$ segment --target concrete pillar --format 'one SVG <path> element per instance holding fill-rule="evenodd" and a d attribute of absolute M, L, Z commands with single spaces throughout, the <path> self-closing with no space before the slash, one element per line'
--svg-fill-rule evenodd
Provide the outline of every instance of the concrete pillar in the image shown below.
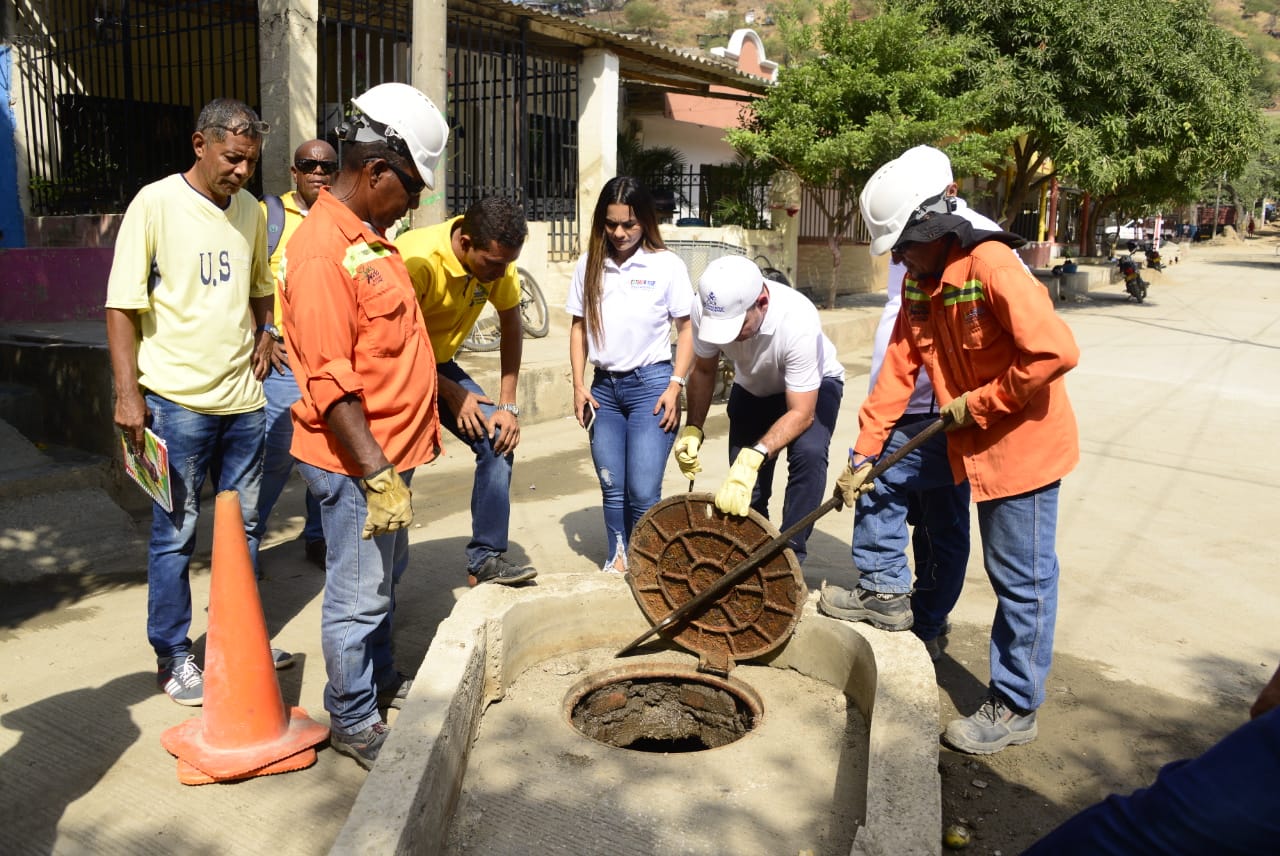
<path fill-rule="evenodd" d="M 261 117 L 272 126 L 258 167 L 262 174 L 264 192 L 277 194 L 293 189 L 289 168 L 293 153 L 300 144 L 316 137 L 318 124 L 317 39 L 319 0 L 259 0 Z"/>
<path fill-rule="evenodd" d="M 590 237 L 592 213 L 603 185 L 617 174 L 617 141 L 619 117 L 619 57 L 606 50 L 594 49 L 585 51 L 579 69 L 579 185 L 578 194 L 580 246 L 586 251 Z"/>
<path fill-rule="evenodd" d="M 412 33 L 412 50 L 409 82 L 423 92 L 448 116 L 447 45 L 447 0 L 416 0 L 413 4 Z M 435 189 L 423 195 L 419 208 L 412 215 L 413 226 L 420 227 L 441 222 L 448 217 L 446 192 L 448 177 L 448 163 L 457 143 L 452 139 L 435 172 Z"/>

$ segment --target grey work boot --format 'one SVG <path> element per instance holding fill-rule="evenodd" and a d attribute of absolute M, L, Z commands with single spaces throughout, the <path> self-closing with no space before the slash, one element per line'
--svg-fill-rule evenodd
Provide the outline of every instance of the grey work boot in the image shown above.
<path fill-rule="evenodd" d="M 1008 746 L 1025 744 L 1034 741 L 1038 734 L 1035 711 L 1020 713 L 992 691 L 976 712 L 967 718 L 952 720 L 944 732 L 944 741 L 953 748 L 969 754 L 993 754 Z"/>
<path fill-rule="evenodd" d="M 880 629 L 891 631 L 900 631 L 910 629 L 913 623 L 913 615 L 910 606 L 909 595 L 904 593 L 895 594 L 874 592 L 858 587 L 851 590 L 835 586 L 823 586 L 818 604 L 819 612 L 832 617 L 855 622 L 866 622 Z"/>

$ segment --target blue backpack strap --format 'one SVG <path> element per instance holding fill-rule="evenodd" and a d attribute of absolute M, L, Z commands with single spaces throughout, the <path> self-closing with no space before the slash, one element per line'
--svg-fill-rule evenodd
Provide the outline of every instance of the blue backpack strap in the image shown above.
<path fill-rule="evenodd" d="M 267 194 L 263 200 L 266 206 L 267 214 L 267 259 L 273 257 L 283 234 L 285 222 L 285 212 L 282 200 L 278 195 Z"/>

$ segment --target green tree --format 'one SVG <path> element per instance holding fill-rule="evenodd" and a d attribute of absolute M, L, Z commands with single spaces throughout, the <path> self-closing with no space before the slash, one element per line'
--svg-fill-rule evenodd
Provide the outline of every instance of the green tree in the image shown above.
<path fill-rule="evenodd" d="M 982 135 L 969 132 L 991 124 L 983 121 L 992 113 L 991 93 L 969 85 L 968 67 L 975 58 L 977 40 L 966 36 L 954 37 L 929 24 L 919 12 L 894 7 L 868 20 L 853 20 L 849 0 L 838 0 L 822 8 L 816 25 L 792 19 L 781 26 L 788 43 L 788 54 L 800 62 L 780 69 L 777 84 L 744 115 L 745 127 L 728 133 L 728 141 L 747 159 L 770 163 L 798 174 L 807 194 L 825 215 L 833 268 L 826 305 L 834 305 L 840 253 L 839 237 L 855 216 L 860 188 L 878 167 L 915 144 L 945 142 L 958 173 L 985 172 L 985 164 L 998 163 L 1017 128 Z M 835 189 L 829 198 L 820 193 L 823 188 Z"/>
<path fill-rule="evenodd" d="M 1212 24 L 1205 0 L 948 0 L 899 0 L 956 33 L 986 42 L 990 54 L 973 69 L 984 85 L 1000 91 L 989 127 L 1023 127 L 1028 131 L 1013 144 L 1013 172 L 998 189 L 1001 222 L 1009 222 L 1039 185 L 1058 175 L 1096 196 L 1100 213 L 1117 206 L 1144 207 L 1191 198 L 1209 175 L 1239 172 L 1259 145 L 1259 119 L 1251 86 L 1257 74 L 1256 62 L 1239 40 Z"/>
<path fill-rule="evenodd" d="M 630 32 L 651 36 L 669 26 L 671 21 L 670 16 L 652 0 L 629 0 L 623 8 L 624 19 Z"/>

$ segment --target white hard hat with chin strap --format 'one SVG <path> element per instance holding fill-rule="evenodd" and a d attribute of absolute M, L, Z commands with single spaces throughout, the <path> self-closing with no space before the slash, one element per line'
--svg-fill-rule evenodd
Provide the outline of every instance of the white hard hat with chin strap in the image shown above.
<path fill-rule="evenodd" d="M 956 208 L 953 198 L 945 195 L 953 180 L 949 159 L 938 149 L 927 146 L 916 146 L 879 168 L 867 182 L 860 196 L 860 204 L 864 221 L 872 237 L 870 251 L 872 255 L 882 255 L 891 250 L 914 216 L 921 216 L 927 212 L 950 213 Z"/>
<path fill-rule="evenodd" d="M 447 144 L 449 131 L 445 118 L 437 107 L 425 94 L 407 84 L 391 82 L 377 85 L 352 100 L 352 105 L 361 113 L 339 131 L 344 141 L 361 143 L 384 141 L 395 151 L 413 162 L 427 187 L 435 189 L 434 172 Z"/>

